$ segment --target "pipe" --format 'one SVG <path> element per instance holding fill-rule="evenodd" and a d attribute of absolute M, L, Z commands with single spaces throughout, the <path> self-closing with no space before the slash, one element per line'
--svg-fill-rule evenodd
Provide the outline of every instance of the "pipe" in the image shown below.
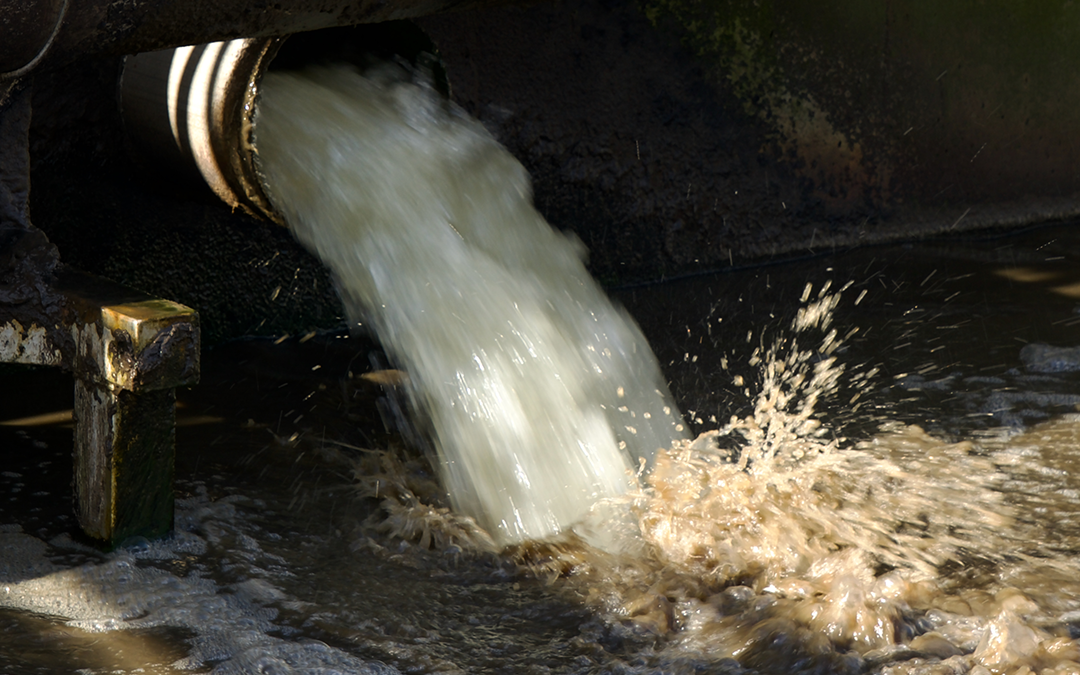
<path fill-rule="evenodd" d="M 222 201 L 234 208 L 282 223 L 262 188 L 254 163 L 255 152 L 251 142 L 252 119 L 260 80 L 285 38 L 247 38 L 133 55 L 126 58 L 119 86 L 119 98 L 130 150 L 135 157 L 180 176 L 204 181 Z"/>
<path fill-rule="evenodd" d="M 44 58 L 57 38 L 64 23 L 69 5 L 69 0 L 0 0 L 0 44 L 5 46 L 0 52 L 0 81 L 21 77 L 37 66 Z"/>
<path fill-rule="evenodd" d="M 54 69 L 91 55 L 122 55 L 239 38 L 273 37 L 330 27 L 372 23 L 422 16 L 445 11 L 506 4 L 497 0 L 124 0 L 0 0 L 0 80 L 26 73 L 31 69 Z"/>
<path fill-rule="evenodd" d="M 171 187 L 188 186 L 199 189 L 209 186 L 219 199 L 235 209 L 284 225 L 283 219 L 270 202 L 259 174 L 252 137 L 253 119 L 262 79 L 269 68 L 293 68 L 321 60 L 363 62 L 368 55 L 402 58 L 432 72 L 436 87 L 448 96 L 448 85 L 439 62 L 423 62 L 436 49 L 426 35 L 409 21 L 328 29 L 277 38 L 247 38 L 131 55 L 125 58 L 119 84 L 119 99 L 130 154 L 149 171 L 168 180 Z"/>

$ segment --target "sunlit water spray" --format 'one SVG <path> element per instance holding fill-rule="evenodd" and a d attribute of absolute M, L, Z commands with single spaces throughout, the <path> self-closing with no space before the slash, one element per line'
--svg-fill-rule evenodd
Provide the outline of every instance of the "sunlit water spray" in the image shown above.
<path fill-rule="evenodd" d="M 457 510 L 476 519 L 500 543 L 548 537 L 582 520 L 598 500 L 620 496 L 634 485 L 638 467 L 684 434 L 654 357 L 632 319 L 611 303 L 585 270 L 581 243 L 552 229 L 532 206 L 529 179 L 523 167 L 480 126 L 440 99 L 430 87 L 408 81 L 399 67 L 388 65 L 366 77 L 346 67 L 314 69 L 302 75 L 271 72 L 264 80 L 256 125 L 258 156 L 272 199 L 298 237 L 332 269 L 351 317 L 371 325 L 394 360 L 409 374 L 408 392 L 414 408 L 430 419 L 444 483 Z"/>
<path fill-rule="evenodd" d="M 675 672 L 691 672 L 705 660 L 727 668 L 718 672 L 810 672 L 971 673 L 1080 672 L 1080 651 L 1071 628 L 1080 614 L 1080 567 L 1065 550 L 1077 535 L 1078 490 L 1070 476 L 1080 457 L 1053 449 L 1077 434 L 1077 421 L 1069 418 L 1018 435 L 1002 432 L 952 444 L 935 438 L 917 427 L 888 422 L 868 440 L 846 440 L 822 420 L 823 406 L 856 408 L 875 380 L 876 368 L 857 367 L 850 373 L 838 355 L 856 330 L 833 326 L 833 314 L 843 296 L 826 285 L 815 294 L 808 284 L 792 324 L 772 337 L 750 334 L 746 341 L 760 341 L 746 363 L 758 374 L 753 382 L 732 374 L 732 383 L 754 402 L 752 413 L 659 452 L 640 492 L 624 497 L 642 540 L 632 555 L 613 555 L 574 541 L 520 546 L 515 553 L 519 562 L 601 613 L 620 640 L 653 645 L 646 663 Z M 406 484 L 408 471 L 386 455 L 375 483 L 389 489 L 383 530 L 428 546 L 483 546 L 483 540 L 448 513 L 429 507 Z"/>
<path fill-rule="evenodd" d="M 877 373 L 875 367 L 847 373 L 836 355 L 855 329 L 841 335 L 831 323 L 841 293 L 827 294 L 828 284 L 815 297 L 809 284 L 792 325 L 770 342 L 763 340 L 748 362 L 760 374 L 756 386 L 735 375 L 733 383 L 754 400 L 753 413 L 661 452 L 634 507 L 647 553 L 631 559 L 584 553 L 572 547 L 522 553 L 542 573 L 567 576 L 566 585 L 616 622 L 664 639 L 657 660 L 667 668 L 707 659 L 770 672 L 990 673 L 1080 672 L 1080 648 L 1072 637 L 1080 603 L 1080 568 L 1062 542 L 1074 542 L 1078 493 L 1070 476 L 1077 454 L 1055 450 L 1077 427 L 1072 418 L 1018 435 L 1003 432 L 960 443 L 942 442 L 917 427 L 887 422 L 869 441 L 846 441 L 821 421 L 821 405 L 854 407 Z M 836 400 L 842 384 L 855 393 L 845 401 Z"/>

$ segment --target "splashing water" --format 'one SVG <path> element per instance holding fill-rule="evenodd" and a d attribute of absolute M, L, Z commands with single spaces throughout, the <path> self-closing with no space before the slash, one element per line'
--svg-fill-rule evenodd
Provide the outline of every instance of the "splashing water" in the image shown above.
<path fill-rule="evenodd" d="M 748 363 L 761 374 L 757 387 L 735 380 L 754 401 L 753 413 L 660 452 L 639 493 L 627 496 L 642 543 L 634 552 L 614 555 L 572 540 L 520 546 L 513 552 L 519 563 L 597 611 L 614 635 L 592 637 L 633 643 L 641 666 L 673 672 L 694 672 L 704 661 L 715 664 L 719 672 L 942 673 L 1080 672 L 1080 650 L 1069 628 L 1080 611 L 1080 564 L 1043 548 L 1078 508 L 1067 468 L 1075 461 L 1051 449 L 1079 428 L 1074 420 L 1062 420 L 1021 435 L 997 434 L 955 443 L 939 441 L 917 427 L 888 422 L 869 440 L 853 442 L 834 436 L 816 409 L 850 383 L 865 391 L 877 369 L 848 373 L 836 356 L 854 330 L 841 337 L 831 324 L 841 293 L 827 294 L 827 284 L 813 301 L 808 285 L 799 311 L 786 333 L 753 351 Z M 461 528 L 448 514 L 436 515 L 406 490 L 393 496 L 383 530 L 415 540 L 419 522 L 426 537 L 453 537 Z M 1040 524 L 1030 513 L 1058 513 L 1058 522 Z M 482 549 L 476 537 L 453 539 Z"/>
<path fill-rule="evenodd" d="M 1065 419 L 1017 436 L 1002 433 L 957 443 L 940 442 L 917 427 L 887 422 L 872 439 L 851 443 L 830 435 L 814 406 L 836 394 L 842 381 L 865 387 L 877 369 L 847 375 L 834 355 L 845 342 L 830 325 L 841 294 L 826 295 L 827 285 L 812 303 L 808 284 L 798 313 L 786 334 L 754 352 L 749 361 L 761 374 L 752 414 L 661 452 L 634 506 L 646 552 L 634 559 L 615 559 L 569 545 L 518 554 L 540 574 L 564 575 L 568 589 L 633 635 L 663 638 L 653 665 L 678 671 L 706 659 L 735 672 L 932 673 L 1080 673 L 1080 645 L 1072 638 L 1080 604 L 1080 567 L 1071 556 L 1052 553 L 1045 543 L 1065 538 L 1060 531 L 1079 507 L 1068 469 L 1077 459 L 1054 449 L 1076 434 L 1076 419 Z M 1031 517 L 1039 512 L 1057 514 L 1050 523 Z M 805 338 L 816 338 L 814 346 L 800 347 Z"/>
<path fill-rule="evenodd" d="M 272 72 L 264 79 L 255 130 L 261 168 L 275 204 L 298 237 L 332 269 L 351 316 L 369 322 L 393 358 L 408 372 L 410 401 L 431 423 L 445 485 L 457 510 L 475 518 L 500 543 L 548 537 L 583 519 L 597 500 L 623 495 L 634 483 L 634 470 L 683 434 L 678 413 L 668 401 L 667 388 L 646 341 L 628 315 L 614 307 L 584 269 L 581 243 L 553 230 L 533 208 L 527 172 L 482 127 L 442 101 L 429 87 L 408 81 L 398 67 L 388 65 L 366 77 L 346 67 L 327 67 L 300 74 Z"/>
<path fill-rule="evenodd" d="M 778 334 L 756 328 L 745 344 L 760 347 L 719 367 L 752 403 L 749 411 L 694 440 L 660 452 L 639 493 L 627 497 L 640 544 L 634 551 L 597 550 L 567 535 L 554 543 L 526 542 L 499 556 L 475 521 L 448 510 L 421 457 L 397 450 L 331 454 L 342 433 L 323 438 L 322 424 L 341 415 L 335 376 L 326 376 L 321 420 L 308 437 L 267 449 L 247 414 L 261 389 L 246 366 L 224 381 L 243 414 L 221 444 L 222 427 L 206 427 L 197 448 L 208 484 L 181 479 L 176 537 L 103 556 L 64 536 L 51 538 L 31 513 L 23 525 L 0 522 L 6 553 L 0 563 L 1 619 L 20 611 L 15 636 L 0 651 L 4 672 L 58 672 L 75 668 L 21 669 L 8 666 L 37 645 L 90 672 L 367 672 L 754 673 L 875 673 L 894 675 L 1080 673 L 1080 564 L 1080 415 L 1066 414 L 1014 432 L 965 433 L 961 442 L 944 442 L 914 426 L 891 422 L 859 441 L 835 437 L 834 432 L 861 433 L 858 426 L 833 426 L 863 399 L 880 411 L 883 380 L 869 381 L 853 356 L 859 349 L 832 332 L 847 307 L 836 295 L 805 292 L 795 321 Z M 54 495 L 37 496 L 31 477 L 41 470 L 36 434 L 10 456 L 25 462 L 0 473 L 0 484 L 25 505 L 55 501 Z M 380 511 L 350 485 L 326 484 L 326 462 L 361 463 L 361 493 L 378 498 Z M 1003 374 L 1000 385 L 1034 396 L 1032 373 Z M 251 485 L 253 457 L 279 476 Z M 877 335 L 872 358 L 895 342 Z M 54 445 L 68 447 L 64 429 L 54 429 Z M 261 411 L 270 422 L 281 413 L 277 403 Z M 1017 364 L 1033 351 L 1009 347 Z M 68 659 L 62 649 L 75 643 L 83 651 Z M 292 397 L 308 401 L 310 381 Z M 240 482 L 216 474 L 229 465 Z M 861 382 L 858 401 L 846 387 Z M 994 389 L 979 393 L 992 406 Z M 327 344 L 311 347 L 324 359 Z M 1054 386 L 1076 385 L 1064 376 Z"/>
<path fill-rule="evenodd" d="M 549 543 L 526 542 L 511 550 L 518 562 L 598 612 L 602 626 L 583 630 L 583 642 L 630 645 L 634 671 L 697 672 L 705 662 L 717 672 L 947 673 L 1080 672 L 1080 650 L 1071 632 L 1080 608 L 1080 565 L 1044 546 L 1079 509 L 1067 468 L 1075 464 L 1038 435 L 1077 433 L 1075 421 L 1033 430 L 1033 438 L 1003 434 L 955 443 L 940 442 L 917 427 L 888 422 L 871 440 L 847 442 L 821 420 L 819 406 L 847 385 L 856 391 L 846 404 L 853 411 L 876 371 L 847 372 L 837 357 L 853 330 L 843 334 L 832 323 L 842 293 L 807 286 L 791 328 L 772 342 L 762 341 L 747 363 L 760 374 L 756 390 L 738 377 L 732 383 L 754 401 L 753 411 L 693 440 L 685 439 L 644 339 L 584 274 L 577 247 L 543 223 L 530 204 L 523 170 L 477 126 L 402 79 L 325 70 L 304 78 L 275 74 L 266 84 L 259 145 L 269 184 L 296 232 L 337 274 L 351 311 L 371 322 L 410 376 L 412 404 L 431 417 L 447 486 L 458 511 L 475 517 L 480 526 L 441 507 L 390 453 L 368 457 L 361 482 L 385 509 L 380 531 L 438 549 L 479 548 L 549 536 L 580 520 L 596 501 L 616 505 L 605 524 L 621 545 L 599 551 L 571 534 Z M 628 478 L 635 460 L 654 458 L 638 490 Z M 1061 513 L 1058 523 L 1042 522 L 1031 513 Z M 296 124 L 313 107 L 319 124 Z"/>

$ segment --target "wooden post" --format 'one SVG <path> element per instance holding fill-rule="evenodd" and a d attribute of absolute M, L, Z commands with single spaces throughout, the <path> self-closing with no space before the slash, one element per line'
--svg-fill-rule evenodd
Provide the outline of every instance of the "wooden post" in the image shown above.
<path fill-rule="evenodd" d="M 175 387 L 197 382 L 199 373 L 199 334 L 197 313 L 187 307 L 141 294 L 60 265 L 55 247 L 29 222 L 29 131 L 31 107 L 29 80 L 0 81 L 0 273 L 0 362 L 62 366 L 75 375 L 75 501 L 79 521 L 86 533 L 112 547 L 133 536 L 157 537 L 171 531 L 173 515 L 174 433 Z"/>
<path fill-rule="evenodd" d="M 80 524 L 88 535 L 114 546 L 133 536 L 152 538 L 163 536 L 171 530 L 173 518 L 173 484 L 175 455 L 174 426 L 175 389 L 167 389 L 138 393 L 77 380 L 75 386 L 75 417 L 76 421 L 75 482 L 76 510 Z"/>
<path fill-rule="evenodd" d="M 191 309 L 168 301 L 154 299 L 100 307 L 99 321 L 74 328 L 77 353 L 82 366 L 75 369 L 75 499 L 79 522 L 86 533 L 113 548 L 134 535 L 152 538 L 166 534 L 172 529 L 175 444 L 174 421 L 175 387 L 195 382 L 198 378 L 199 350 L 197 316 Z"/>

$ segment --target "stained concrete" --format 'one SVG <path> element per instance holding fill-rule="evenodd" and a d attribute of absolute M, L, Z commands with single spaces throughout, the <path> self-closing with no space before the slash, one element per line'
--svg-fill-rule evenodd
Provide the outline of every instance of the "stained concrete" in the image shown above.
<path fill-rule="evenodd" d="M 1072 4 L 1060 1 L 1021 10 L 1008 3 L 950 5 L 909 0 L 872 4 L 846 1 L 785 4 L 752 0 L 592 0 L 431 16 L 417 20 L 440 48 L 456 100 L 492 130 L 535 176 L 537 205 L 555 225 L 577 232 L 591 248 L 593 270 L 608 281 L 619 282 L 728 266 L 745 260 L 976 229 L 1001 228 L 1073 216 L 1080 210 L 1080 143 L 1071 131 L 1079 90 Z"/>
<path fill-rule="evenodd" d="M 938 64 L 919 27 L 934 8 L 894 1 L 887 12 L 843 13 L 840 0 L 814 13 L 751 0 L 716 0 L 696 5 L 670 1 L 587 0 L 449 13 L 416 20 L 440 51 L 454 101 L 481 120 L 533 174 L 536 205 L 554 226 L 577 234 L 590 249 L 590 268 L 605 284 L 616 285 L 798 256 L 844 247 L 1066 218 L 1077 213 L 1072 145 L 1047 141 L 1052 125 L 1034 114 L 1024 135 L 997 139 L 985 147 L 949 135 L 947 123 L 989 130 L 963 115 L 981 80 L 971 77 L 956 85 L 941 83 L 956 74 L 956 57 L 927 95 L 950 115 L 930 116 L 928 98 L 903 111 L 903 102 Z M 90 59 L 35 76 L 31 155 L 33 161 L 31 217 L 59 247 L 65 262 L 198 309 L 208 344 L 234 335 L 295 333 L 339 324 L 342 315 L 328 272 L 277 226 L 233 212 L 203 193 L 151 180 L 151 170 L 128 159 L 114 95 L 119 58 Z M 960 72 L 1006 67 L 997 61 L 974 62 L 1007 32 L 998 13 L 964 33 L 964 45 L 981 45 L 971 30 L 983 31 L 983 52 L 971 51 Z M 1004 86 L 1010 116 L 1018 115 L 1055 81 L 1042 76 L 1037 82 Z M 1001 160 L 1010 141 L 1029 157 L 1023 165 Z M 1068 35 L 1048 34 L 1043 57 Z M 1013 49 L 1013 64 L 1026 64 L 1030 50 Z M 942 14 L 938 32 L 963 23 Z M 745 28 L 739 33 L 723 22 L 729 14 Z M 1075 88 L 1061 75 L 1064 102 Z M 897 145 L 921 132 L 919 146 Z M 1060 177 L 1041 181 L 1039 167 Z M 996 175 L 979 166 L 997 161 Z"/>

